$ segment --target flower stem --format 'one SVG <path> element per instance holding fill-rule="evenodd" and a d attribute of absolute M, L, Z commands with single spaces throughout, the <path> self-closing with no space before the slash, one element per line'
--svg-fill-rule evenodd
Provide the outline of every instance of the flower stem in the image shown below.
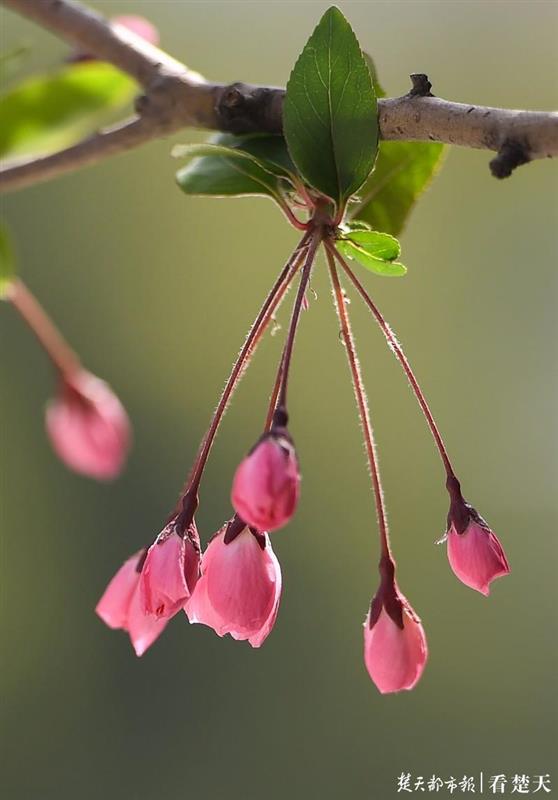
<path fill-rule="evenodd" d="M 375 318 L 387 341 L 406 374 L 419 405 L 424 415 L 437 447 L 446 472 L 447 478 L 454 478 L 455 474 L 445 445 L 428 404 L 411 367 L 396 336 L 376 305 L 370 297 L 347 263 L 332 244 L 327 242 L 328 251 L 334 255 Z"/>
<path fill-rule="evenodd" d="M 80 360 L 68 344 L 33 294 L 21 280 L 17 279 L 10 286 L 8 293 L 8 299 L 34 334 L 55 367 L 59 372 L 62 378 L 69 379 L 80 369 Z"/>
<path fill-rule="evenodd" d="M 335 302 L 350 369 L 365 441 L 375 501 L 379 529 L 382 558 L 393 562 L 390 545 L 387 518 L 380 475 L 378 458 L 365 390 L 356 351 L 343 291 L 341 287 L 333 256 L 330 248 L 326 246 L 326 253 Z"/>
<path fill-rule="evenodd" d="M 281 375 L 280 386 L 277 401 L 277 406 L 286 409 L 287 403 L 287 393 L 290 368 L 294 343 L 304 297 L 308 284 L 317 249 L 323 235 L 320 228 L 316 228 L 312 233 L 306 254 L 299 285 L 293 308 L 288 334 L 280 363 L 279 371 Z"/>
<path fill-rule="evenodd" d="M 191 471 L 171 518 L 180 515 L 180 526 L 184 531 L 189 527 L 198 504 L 198 490 L 207 460 L 221 421 L 234 391 L 248 365 L 249 361 L 279 304 L 283 298 L 300 264 L 301 259 L 308 248 L 311 234 L 307 231 L 287 262 L 268 295 L 247 335 L 245 342 L 233 367 L 207 431 L 202 440 Z"/>
<path fill-rule="evenodd" d="M 264 428 L 264 432 L 268 432 L 271 428 L 273 424 L 275 412 L 277 408 L 277 400 L 281 387 L 283 375 L 283 353 L 280 360 L 276 375 L 274 386 L 271 394 Z"/>
<path fill-rule="evenodd" d="M 303 222 L 297 218 L 286 201 L 280 200 L 282 201 L 277 201 L 286 218 L 290 223 L 294 227 L 299 230 L 306 231 L 309 229 L 308 223 Z"/>

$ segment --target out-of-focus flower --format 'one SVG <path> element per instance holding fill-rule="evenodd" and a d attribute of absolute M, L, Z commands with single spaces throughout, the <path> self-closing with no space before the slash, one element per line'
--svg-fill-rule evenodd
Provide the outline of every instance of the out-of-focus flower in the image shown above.
<path fill-rule="evenodd" d="M 46 418 L 46 428 L 55 452 L 69 468 L 79 473 L 103 480 L 115 478 L 123 468 L 131 440 L 131 429 L 127 415 L 121 403 L 107 384 L 83 369 L 70 378 L 63 378 L 58 395 L 47 407 Z"/>
<path fill-rule="evenodd" d="M 112 18 L 111 23 L 123 26 L 151 44 L 158 45 L 160 40 L 158 29 L 146 18 L 136 15 L 120 15 Z"/>

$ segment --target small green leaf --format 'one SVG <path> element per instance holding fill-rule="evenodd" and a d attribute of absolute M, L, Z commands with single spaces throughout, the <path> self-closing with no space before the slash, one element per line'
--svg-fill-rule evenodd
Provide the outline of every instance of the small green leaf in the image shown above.
<path fill-rule="evenodd" d="M 335 243 L 340 252 L 347 257 L 355 260 L 363 266 L 375 273 L 382 276 L 397 277 L 405 275 L 407 271 L 406 267 L 402 264 L 392 260 L 375 257 L 372 253 L 367 250 L 365 246 L 349 239 L 340 239 Z"/>
<path fill-rule="evenodd" d="M 242 150 L 257 158 L 262 167 L 273 174 L 286 178 L 292 181 L 297 178 L 297 171 L 290 156 L 284 137 L 279 135 L 261 134 L 238 135 L 230 134 L 220 134 L 212 141 L 233 148 Z"/>
<path fill-rule="evenodd" d="M 296 170 L 290 158 L 283 138 L 279 136 L 261 135 L 240 137 L 229 134 L 220 134 L 207 142 L 198 144 L 175 145 L 171 152 L 172 157 L 190 159 L 206 156 L 220 156 L 248 160 L 265 171 L 277 176 L 292 180 Z"/>
<path fill-rule="evenodd" d="M 371 256 L 378 259 L 392 261 L 399 257 L 401 253 L 401 249 L 399 241 L 394 237 L 388 234 L 372 230 L 352 229 L 342 235 L 341 241 L 348 241 L 360 250 L 364 251 Z"/>
<path fill-rule="evenodd" d="M 109 119 L 113 111 L 130 103 L 137 91 L 137 84 L 129 77 L 108 63 L 92 61 L 83 63 L 65 65 L 52 74 L 31 77 L 13 87 L 0 98 L 0 155 L 43 154 L 70 145 Z"/>
<path fill-rule="evenodd" d="M 342 205 L 365 181 L 373 165 L 377 150 L 378 124 L 376 101 L 369 70 L 354 33 L 339 9 L 332 7 L 324 15 L 300 55 L 291 74 L 287 87 L 283 113 L 284 133 L 291 156 L 299 171 L 311 186 Z"/>
<path fill-rule="evenodd" d="M 13 251 L 8 233 L 6 227 L 0 223 L 0 299 L 5 298 L 10 285 L 16 277 L 15 262 Z"/>
<path fill-rule="evenodd" d="M 238 154 L 230 154 L 227 149 L 218 147 L 219 153 L 224 151 L 227 155 L 205 155 L 199 157 L 177 172 L 176 177 L 179 186 L 187 195 L 224 196 L 258 195 L 269 196 L 281 203 L 281 191 L 279 178 L 265 170 L 249 158 Z"/>

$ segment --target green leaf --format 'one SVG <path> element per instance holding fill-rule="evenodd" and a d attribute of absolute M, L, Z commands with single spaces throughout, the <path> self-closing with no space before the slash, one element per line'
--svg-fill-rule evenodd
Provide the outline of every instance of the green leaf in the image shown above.
<path fill-rule="evenodd" d="M 369 223 L 373 227 L 397 236 L 401 232 L 418 198 L 427 188 L 441 167 L 446 148 L 443 144 L 435 142 L 415 142 L 381 141 L 375 168 L 359 193 L 361 200 L 360 205 L 351 211 L 351 217 Z M 385 93 L 378 81 L 376 68 L 370 56 L 366 56 L 377 97 L 384 97 Z"/>
<path fill-rule="evenodd" d="M 0 98 L 0 155 L 44 154 L 72 144 L 108 120 L 115 110 L 129 104 L 137 91 L 137 84 L 129 77 L 109 64 L 95 61 L 65 65 L 52 74 L 31 77 L 13 87 Z"/>
<path fill-rule="evenodd" d="M 0 299 L 4 298 L 10 285 L 16 276 L 14 255 L 7 229 L 4 225 L 0 224 Z"/>
<path fill-rule="evenodd" d="M 396 261 L 375 256 L 374 252 L 381 253 L 382 247 L 371 244 L 369 250 L 367 245 L 347 238 L 343 238 L 336 241 L 336 245 L 341 253 L 347 257 L 354 260 L 371 271 L 379 275 L 391 277 L 397 277 L 405 275 L 407 271 L 406 267 L 402 264 Z M 384 244 L 384 252 L 395 253 L 394 258 L 398 257 L 400 250 L 397 240 L 393 240 L 398 246 Z M 358 233 L 375 233 L 362 231 Z M 351 236 L 356 235 L 356 231 Z M 383 234 L 378 234 L 378 236 L 383 236 Z"/>
<path fill-rule="evenodd" d="M 200 145 L 200 153 L 205 153 L 177 172 L 176 177 L 179 186 L 187 195 L 224 196 L 258 195 L 269 196 L 281 203 L 281 192 L 280 179 L 263 168 L 246 154 L 237 153 L 219 145 Z"/>
<path fill-rule="evenodd" d="M 393 261 L 401 255 L 401 249 L 399 241 L 394 237 L 388 234 L 370 230 L 354 229 L 343 234 L 340 241 L 348 241 L 360 250 L 364 251 L 369 255 L 377 259 Z"/>
<path fill-rule="evenodd" d="M 19 44 L 7 51 L 0 52 L 0 80 L 3 84 L 16 73 L 20 68 L 26 57 L 28 57 L 31 51 L 29 47 L 24 44 Z"/>
<path fill-rule="evenodd" d="M 369 70 L 352 29 L 338 8 L 332 7 L 324 15 L 300 55 L 291 74 L 287 87 L 283 113 L 284 133 L 291 156 L 299 171 L 311 186 L 342 205 L 365 181 L 373 165 L 377 150 L 378 124 L 376 101 Z"/>
<path fill-rule="evenodd" d="M 242 150 L 254 156 L 266 170 L 276 175 L 287 178 L 292 181 L 297 178 L 297 170 L 290 156 L 284 136 L 265 134 L 251 134 L 245 135 L 219 134 L 212 141 L 233 148 Z"/>
<path fill-rule="evenodd" d="M 356 219 L 364 221 L 376 228 L 397 235 L 401 232 L 415 203 L 428 186 L 441 167 L 445 148 L 442 143 L 414 142 L 382 141 L 374 171 L 360 192 L 361 204 L 350 213 Z"/>
<path fill-rule="evenodd" d="M 173 157 L 191 159 L 204 156 L 220 156 L 232 158 L 245 159 L 273 175 L 293 180 L 296 170 L 289 156 L 284 139 L 279 136 L 265 135 L 235 136 L 231 134 L 220 134 L 207 142 L 198 144 L 175 145 L 171 152 Z"/>

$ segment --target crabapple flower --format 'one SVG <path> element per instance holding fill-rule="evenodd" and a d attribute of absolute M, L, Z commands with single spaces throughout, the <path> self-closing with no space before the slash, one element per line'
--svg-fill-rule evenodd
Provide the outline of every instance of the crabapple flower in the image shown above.
<path fill-rule="evenodd" d="M 250 526 L 260 531 L 272 531 L 282 527 L 289 522 L 294 513 L 299 498 L 300 478 L 296 454 L 292 441 L 285 429 L 281 428 L 264 435 L 237 468 L 233 481 L 231 497 L 233 506 L 240 517 Z"/>
<path fill-rule="evenodd" d="M 167 624 L 168 618 L 159 618 L 145 614 L 141 608 L 139 587 L 141 566 L 145 555 L 145 549 L 135 554 L 124 563 L 111 580 L 96 607 L 96 613 L 108 627 L 127 631 L 137 656 L 141 656 L 159 636 Z"/>
<path fill-rule="evenodd" d="M 254 532 L 237 518 L 216 534 L 209 544 L 202 558 L 202 574 L 190 599 L 184 607 L 191 623 L 201 623 L 213 628 L 220 637 L 229 634 L 236 640 L 248 640 L 252 647 L 260 647 L 272 629 L 277 615 L 281 592 L 281 572 L 278 560 L 273 552 L 268 535 Z"/>
<path fill-rule="evenodd" d="M 477 521 L 472 518 L 464 531 L 460 533 L 452 523 L 447 532 L 447 550 L 449 563 L 456 576 L 466 585 L 488 596 L 490 591 L 490 583 L 497 578 L 509 574 L 510 567 L 500 541 L 490 528 L 482 521 Z"/>
<path fill-rule="evenodd" d="M 140 576 L 140 599 L 144 613 L 167 619 L 173 616 L 181 609 L 193 590 L 198 579 L 200 554 L 199 539 L 195 523 L 191 524 L 184 536 L 179 535 L 172 521 L 159 535 L 148 551 Z"/>
<path fill-rule="evenodd" d="M 428 653 L 425 634 L 420 620 L 406 599 L 400 592 L 395 581 L 392 563 L 391 576 L 386 577 L 390 570 L 384 570 L 380 587 L 372 602 L 364 627 L 364 661 L 369 674 L 379 691 L 383 694 L 413 689 L 419 680 L 426 664 Z"/>
<path fill-rule="evenodd" d="M 122 470 L 129 447 L 131 436 L 130 424 L 123 406 L 107 384 L 87 371 L 82 369 L 70 378 L 64 376 L 58 395 L 49 405 L 46 412 L 46 428 L 55 452 L 69 468 L 81 474 L 104 480 L 115 478 Z"/>
<path fill-rule="evenodd" d="M 121 15 L 113 17 L 110 21 L 111 25 L 119 25 L 151 44 L 157 46 L 160 40 L 158 29 L 147 19 L 138 15 Z M 79 63 L 95 61 L 99 60 L 96 56 L 80 49 L 75 49 L 71 55 L 65 60 L 69 63 Z"/>
<path fill-rule="evenodd" d="M 124 27 L 151 44 L 158 45 L 160 39 L 158 29 L 146 18 L 136 15 L 119 15 L 111 19 L 111 24 L 117 24 Z"/>
<path fill-rule="evenodd" d="M 464 501 L 457 479 L 447 481 L 451 499 L 446 536 L 448 559 L 453 572 L 465 584 L 488 597 L 490 590 L 490 583 L 497 578 L 510 573 L 510 568 L 504 551 L 498 538 L 474 508 Z"/>

